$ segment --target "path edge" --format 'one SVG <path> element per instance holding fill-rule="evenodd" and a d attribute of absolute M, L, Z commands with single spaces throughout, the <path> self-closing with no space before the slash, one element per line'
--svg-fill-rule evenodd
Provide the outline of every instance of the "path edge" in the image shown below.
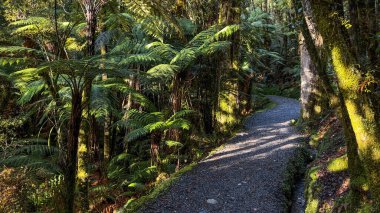
<path fill-rule="evenodd" d="M 257 111 L 243 117 L 242 125 L 235 131 L 233 133 L 224 143 L 217 147 L 211 150 L 208 155 L 201 159 L 188 165 L 181 169 L 177 172 L 173 174 L 173 176 L 166 180 L 161 183 L 150 192 L 147 194 L 141 197 L 126 203 L 123 207 L 118 210 L 117 213 L 130 212 L 138 212 L 142 210 L 144 206 L 155 199 L 159 196 L 168 191 L 172 185 L 179 181 L 180 177 L 184 174 L 192 170 L 202 161 L 207 159 L 211 157 L 218 151 L 224 148 L 236 135 L 238 133 L 245 130 L 246 126 L 245 125 L 248 119 L 258 113 L 262 113 L 274 108 L 277 107 L 278 104 L 268 98 L 268 103 L 263 106 L 262 109 L 257 109 Z"/>

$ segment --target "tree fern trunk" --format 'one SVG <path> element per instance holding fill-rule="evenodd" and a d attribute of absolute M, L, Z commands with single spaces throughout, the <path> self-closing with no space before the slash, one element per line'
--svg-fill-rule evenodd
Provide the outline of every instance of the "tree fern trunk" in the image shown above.
<path fill-rule="evenodd" d="M 91 120 L 90 111 L 92 80 L 88 76 L 84 76 L 84 82 L 85 84 L 83 94 L 83 98 L 82 102 L 84 106 L 83 108 L 84 110 L 82 117 L 83 117 L 80 127 L 78 157 L 78 182 L 79 192 L 81 195 L 81 209 L 83 212 L 87 212 L 89 208 L 88 187 L 89 187 L 88 178 L 88 171 L 87 167 L 88 161 L 88 149 L 90 142 L 90 124 L 92 124 Z M 92 1 L 89 2 L 86 1 L 82 2 L 85 9 L 86 29 L 87 56 L 91 56 L 95 55 L 95 38 L 97 23 L 96 10 L 98 9 Z"/>
<path fill-rule="evenodd" d="M 180 111 L 182 107 L 182 85 L 181 87 L 182 82 L 182 78 L 181 74 L 183 73 L 177 73 L 173 80 L 173 85 L 171 97 L 172 101 L 172 107 L 173 113 L 176 113 Z M 176 129 L 172 129 L 174 130 L 171 130 L 171 135 L 172 139 L 176 141 L 180 141 L 180 131 Z"/>
<path fill-rule="evenodd" d="M 108 112 L 105 116 L 104 127 L 103 148 L 103 158 L 105 162 L 108 162 L 110 159 L 111 153 L 110 134 L 111 116 Z M 103 56 L 106 54 L 106 46 L 103 44 L 101 44 L 100 51 Z M 107 73 L 103 73 L 102 75 L 102 79 L 103 81 L 107 81 L 108 77 Z M 103 63 L 102 65 L 101 63 L 101 68 L 105 68 Z"/>
<path fill-rule="evenodd" d="M 68 213 L 74 213 L 75 194 L 76 182 L 77 170 L 78 148 L 78 144 L 79 132 L 81 121 L 82 114 L 81 93 L 74 93 L 72 96 L 72 103 L 71 115 L 69 123 L 69 127 L 68 131 L 69 131 L 67 147 L 66 166 L 65 174 L 66 192 L 66 207 L 65 211 Z"/>

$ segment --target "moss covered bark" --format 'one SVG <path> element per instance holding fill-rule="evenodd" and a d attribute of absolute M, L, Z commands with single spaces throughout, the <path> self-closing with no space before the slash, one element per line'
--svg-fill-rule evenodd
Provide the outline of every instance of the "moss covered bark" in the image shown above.
<path fill-rule="evenodd" d="M 337 11 L 333 7 L 333 2 L 328 3 L 314 0 L 311 5 L 315 15 L 317 26 L 329 47 L 329 51 L 337 78 L 339 88 L 342 93 L 343 98 L 355 136 L 358 145 L 359 155 L 365 169 L 366 174 L 369 181 L 370 189 L 374 202 L 374 207 L 376 211 L 380 211 L 380 132 L 379 123 L 376 121 L 374 108 L 370 105 L 371 101 L 371 95 L 360 92 L 360 86 L 362 82 L 362 73 L 356 65 L 358 61 L 353 56 L 352 51 L 346 41 L 339 19 Z"/>

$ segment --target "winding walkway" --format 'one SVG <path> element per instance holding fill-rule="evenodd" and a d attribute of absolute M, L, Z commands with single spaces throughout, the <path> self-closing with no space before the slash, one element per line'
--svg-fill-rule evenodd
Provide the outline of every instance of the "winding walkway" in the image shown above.
<path fill-rule="evenodd" d="M 246 131 L 240 133 L 229 142 L 224 148 L 202 161 L 191 171 L 186 173 L 165 193 L 153 202 L 146 205 L 142 212 L 150 213 L 157 212 L 200 213 L 223 212 L 252 212 L 275 213 L 284 211 L 283 199 L 281 189 L 282 175 L 289 160 L 302 137 L 288 122 L 299 117 L 300 107 L 297 100 L 274 96 L 268 96 L 272 101 L 276 102 L 277 106 L 264 112 L 257 113 L 248 119 L 246 123 Z"/>

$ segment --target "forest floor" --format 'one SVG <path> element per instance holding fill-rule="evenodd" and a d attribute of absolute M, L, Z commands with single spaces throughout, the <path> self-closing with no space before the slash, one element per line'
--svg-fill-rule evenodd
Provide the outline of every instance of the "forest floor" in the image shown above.
<path fill-rule="evenodd" d="M 202 161 L 192 170 L 186 173 L 164 193 L 155 200 L 145 205 L 141 212 L 179 212 L 183 213 L 190 212 L 206 213 L 213 212 L 284 212 L 284 197 L 282 192 L 283 176 L 287 165 L 303 137 L 294 127 L 290 125 L 290 120 L 299 118 L 300 106 L 297 100 L 275 96 L 268 97 L 277 104 L 274 108 L 252 115 L 245 123 L 245 131 L 238 134 L 227 143 L 224 148 L 217 151 L 211 156 Z"/>

